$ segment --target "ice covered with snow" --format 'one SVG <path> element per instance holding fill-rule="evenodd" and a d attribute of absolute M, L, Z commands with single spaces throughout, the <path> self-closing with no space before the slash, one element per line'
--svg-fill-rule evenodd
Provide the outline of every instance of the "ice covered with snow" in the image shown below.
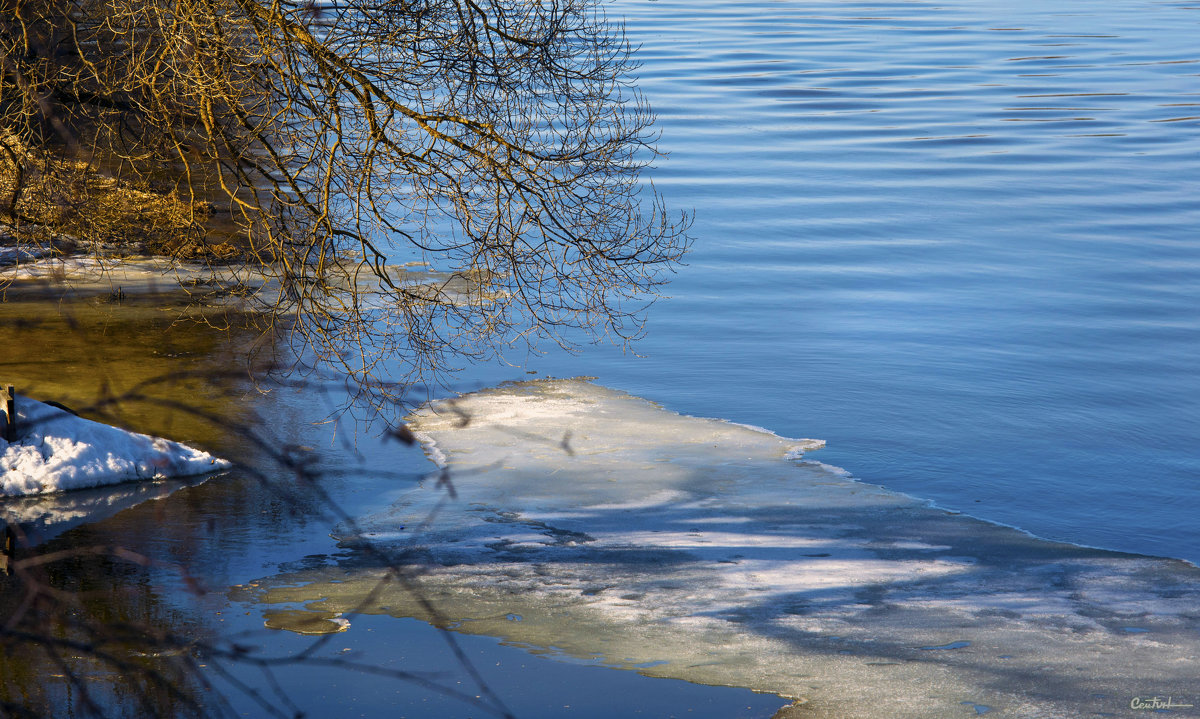
<path fill-rule="evenodd" d="M 126 295 L 153 294 L 184 287 L 202 296 L 210 303 L 254 306 L 254 298 L 271 303 L 283 290 L 279 280 L 280 271 L 249 266 L 180 261 L 160 256 L 85 256 L 49 257 L 43 252 L 14 247 L 0 247 L 0 287 L 10 286 L 26 294 L 36 293 L 58 295 L 93 295 L 119 292 Z M 422 262 L 401 265 L 389 265 L 386 269 L 390 282 L 408 293 L 455 304 L 467 303 L 495 295 L 466 274 L 430 271 Z M 330 273 L 325 279 L 329 286 L 346 288 L 355 283 L 364 307 L 377 309 L 394 305 L 389 293 L 379 287 L 372 272 L 359 271 L 356 257 L 345 257 L 339 271 Z"/>
<path fill-rule="evenodd" d="M 805 702 L 794 716 L 833 718 L 990 716 L 1007 717 L 1137 716 L 1134 699 L 1158 696 L 1200 706 L 1196 666 L 1200 653 L 1200 570 L 1183 562 L 1109 552 L 1040 540 L 1019 531 L 948 512 L 866 483 L 803 456 L 821 442 L 786 439 L 756 428 L 676 414 L 641 399 L 578 380 L 553 380 L 509 385 L 426 407 L 413 417 L 413 427 L 445 468 L 391 506 L 339 534 L 348 550 L 367 539 L 404 553 L 416 571 L 406 583 L 354 551 L 338 565 L 270 578 L 234 595 L 238 598 L 329 614 L 365 612 L 421 617 L 445 626 L 656 675 L 771 692 Z"/>
<path fill-rule="evenodd" d="M 262 288 L 266 283 L 262 275 L 251 272 L 238 272 L 232 267 L 194 262 L 174 261 L 169 258 L 156 256 L 139 256 L 101 257 L 86 255 L 43 257 L 8 266 L 0 266 L 0 285 L 11 285 L 14 289 L 27 294 L 37 292 L 65 295 L 90 295 L 120 292 L 129 295 L 166 292 L 185 286 L 201 293 L 220 287 Z"/>
<path fill-rule="evenodd" d="M 134 285 L 162 279 L 174 269 L 169 260 L 162 258 L 141 257 L 105 259 L 89 256 L 78 256 L 47 258 L 39 258 L 30 254 L 29 259 L 35 259 L 7 269 L 0 276 L 9 281 L 71 281 L 84 284 L 97 282 L 113 286 L 124 284 Z"/>
<path fill-rule="evenodd" d="M 204 452 L 173 441 L 132 432 L 78 417 L 64 410 L 19 395 L 16 399 L 17 437 L 11 444 L 0 437 L 0 497 L 28 496 L 114 484 L 136 480 L 159 479 L 203 474 L 227 468 L 230 463 Z"/>
<path fill-rule="evenodd" d="M 49 250 L 33 247 L 33 248 L 17 246 L 0 245 L 0 267 L 3 266 L 35 261 L 49 254 Z"/>

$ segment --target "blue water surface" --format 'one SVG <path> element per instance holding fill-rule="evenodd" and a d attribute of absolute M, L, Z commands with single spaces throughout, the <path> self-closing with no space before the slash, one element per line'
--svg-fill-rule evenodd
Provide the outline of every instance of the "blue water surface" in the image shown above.
<path fill-rule="evenodd" d="M 1200 239 L 1200 5 L 1140 0 L 877 2 L 738 0 L 618 0 L 608 11 L 624 18 L 642 63 L 639 85 L 658 112 L 664 158 L 651 175 L 672 206 L 695 209 L 694 249 L 651 316 L 640 358 L 601 348 L 511 359 L 543 374 L 588 375 L 681 412 L 761 425 L 783 435 L 823 438 L 830 444 L 815 458 L 844 467 L 856 477 L 1057 540 L 1200 561 L 1200 374 Z M 476 367 L 466 377 L 481 383 L 514 370 Z"/>

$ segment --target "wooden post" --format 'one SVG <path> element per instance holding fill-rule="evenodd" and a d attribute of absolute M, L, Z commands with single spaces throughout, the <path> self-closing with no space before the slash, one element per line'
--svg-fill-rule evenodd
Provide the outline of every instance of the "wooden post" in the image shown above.
<path fill-rule="evenodd" d="M 11 563 L 14 556 L 16 541 L 16 536 L 8 522 L 4 520 L 0 519 L 4 524 L 2 535 L 0 538 L 0 574 L 5 575 L 11 574 Z"/>
<path fill-rule="evenodd" d="M 16 427 L 17 419 L 15 405 L 15 391 L 13 385 L 8 385 L 4 395 L 4 405 L 5 415 L 3 429 L 4 439 L 9 442 L 15 441 L 16 437 Z"/>
<path fill-rule="evenodd" d="M 11 563 L 13 558 L 16 542 L 16 536 L 11 526 L 7 520 L 0 518 L 3 528 L 0 532 L 0 575 L 11 575 Z M 3 436 L 6 441 L 13 442 L 16 438 L 16 427 L 15 390 L 12 385 L 8 385 L 3 392 L 0 392 L 0 397 L 3 401 L 4 416 L 2 426 Z"/>

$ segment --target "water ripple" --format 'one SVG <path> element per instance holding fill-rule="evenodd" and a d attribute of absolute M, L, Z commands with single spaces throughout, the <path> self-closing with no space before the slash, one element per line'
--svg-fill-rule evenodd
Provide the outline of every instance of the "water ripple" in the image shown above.
<path fill-rule="evenodd" d="M 831 461 L 867 478 L 1054 537 L 1098 545 L 1200 558 L 1200 526 L 1167 512 L 1160 526 L 1132 526 L 1124 516 L 1168 511 L 1153 503 L 1170 496 L 1180 507 L 1200 506 L 1200 462 L 1191 450 L 1200 431 L 1200 321 L 1200 200 L 1200 7 L 1183 2 L 1080 0 L 1067 4 L 1040 1 L 852 2 L 781 0 L 619 0 L 615 5 L 641 49 L 640 85 L 659 113 L 665 157 L 653 177 L 672 201 L 697 209 L 696 249 L 655 316 L 641 373 L 692 382 L 672 407 L 702 416 L 728 416 L 789 434 L 827 437 Z M 1114 489 L 1135 471 L 1155 478 L 1141 498 Z M 1038 467 L 1035 481 L 1013 461 Z M 1079 495 L 1082 486 L 1113 489 Z"/>

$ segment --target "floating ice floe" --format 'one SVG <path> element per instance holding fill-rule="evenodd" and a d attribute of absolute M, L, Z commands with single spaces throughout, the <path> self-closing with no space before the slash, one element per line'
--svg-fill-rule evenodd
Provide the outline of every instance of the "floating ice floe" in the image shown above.
<path fill-rule="evenodd" d="M 264 603 L 298 605 L 323 617 L 359 612 L 419 617 L 458 629 L 660 676 L 775 693 L 805 704 L 787 716 L 861 718 L 1138 716 L 1137 701 L 1157 696 L 1200 707 L 1196 668 L 1200 650 L 1200 570 L 1184 562 L 1118 553 L 1040 540 L 1022 532 L 935 508 L 912 498 L 850 479 L 844 472 L 803 458 L 821 442 L 786 439 L 756 428 L 672 413 L 641 399 L 579 380 L 520 383 L 428 406 L 411 419 L 429 454 L 446 469 L 390 507 L 340 532 L 347 548 L 369 539 L 403 553 L 418 571 L 405 583 L 356 553 L 339 565 L 271 578 L 235 596 Z"/>
<path fill-rule="evenodd" d="M 94 487 L 131 481 L 199 475 L 231 467 L 230 462 L 170 440 L 140 434 L 81 418 L 63 410 L 19 395 L 16 400 L 18 436 L 11 444 L 0 437 L 0 497 L 28 496 Z"/>

